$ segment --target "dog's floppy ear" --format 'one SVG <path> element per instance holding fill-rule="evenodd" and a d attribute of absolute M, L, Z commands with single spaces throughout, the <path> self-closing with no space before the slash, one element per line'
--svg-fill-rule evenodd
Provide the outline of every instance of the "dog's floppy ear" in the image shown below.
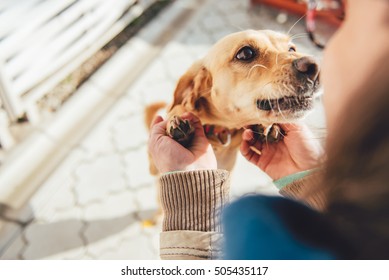
<path fill-rule="evenodd" d="M 169 109 L 169 112 L 175 105 L 182 105 L 187 108 L 191 110 L 199 110 L 206 105 L 212 86 L 212 77 L 210 73 L 204 66 L 201 60 L 194 63 L 188 70 L 180 79 L 176 87 L 173 101 Z"/>

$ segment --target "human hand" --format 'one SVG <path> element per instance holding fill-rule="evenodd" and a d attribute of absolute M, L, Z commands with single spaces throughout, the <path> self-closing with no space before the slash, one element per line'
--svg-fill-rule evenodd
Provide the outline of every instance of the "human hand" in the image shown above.
<path fill-rule="evenodd" d="M 151 126 L 151 130 L 148 143 L 149 152 L 153 160 L 153 162 L 160 173 L 164 173 L 174 171 L 185 171 L 203 169 L 217 169 L 217 161 L 211 145 L 209 143 L 206 137 L 200 120 L 194 115 L 190 113 L 185 113 L 180 117 L 185 120 L 189 120 L 194 128 L 194 137 L 189 147 L 186 148 L 174 140 L 166 134 L 167 120 L 163 120 L 163 118 L 159 116 L 155 118 Z"/>
<path fill-rule="evenodd" d="M 305 124 L 282 124 L 281 126 L 287 135 L 281 141 L 274 143 L 261 142 L 255 139 L 252 129 L 246 129 L 242 136 L 243 140 L 241 144 L 240 150 L 243 156 L 252 163 L 257 166 L 266 173 L 274 180 L 276 180 L 288 175 L 310 169 L 316 167 L 320 159 L 323 154 L 323 150 L 319 142 Z M 249 147 L 252 146 L 262 154 L 259 154 Z"/>

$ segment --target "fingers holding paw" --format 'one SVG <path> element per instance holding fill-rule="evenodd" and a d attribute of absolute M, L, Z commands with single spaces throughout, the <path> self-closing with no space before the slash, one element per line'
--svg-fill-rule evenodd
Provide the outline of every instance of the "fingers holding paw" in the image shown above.
<path fill-rule="evenodd" d="M 254 125 L 250 127 L 254 134 L 254 137 L 259 141 L 263 143 L 276 143 L 282 140 L 286 134 L 284 130 L 282 129 L 280 125 L 276 124 L 273 124 L 267 127 L 266 127 L 262 125 Z"/>
<path fill-rule="evenodd" d="M 167 125 L 167 134 L 172 138 L 181 144 L 186 147 L 189 146 L 193 138 L 195 129 L 194 128 L 191 124 L 189 120 L 185 120 L 178 116 L 173 116 L 170 120 Z"/>

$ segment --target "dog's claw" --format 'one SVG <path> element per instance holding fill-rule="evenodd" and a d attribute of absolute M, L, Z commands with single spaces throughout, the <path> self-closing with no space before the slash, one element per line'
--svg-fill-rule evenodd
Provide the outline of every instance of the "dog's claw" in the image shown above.
<path fill-rule="evenodd" d="M 275 124 L 273 124 L 269 129 L 269 131 L 267 135 L 266 140 L 271 143 L 275 143 L 281 141 L 283 138 L 285 134 L 285 132 L 279 125 Z"/>
<path fill-rule="evenodd" d="M 167 130 L 167 134 L 172 138 L 181 144 L 186 147 L 189 146 L 191 141 L 192 141 L 194 132 L 194 128 L 193 127 L 188 120 L 184 120 L 181 118 L 177 116 L 173 116 L 173 117 L 170 121 L 170 122 L 169 126 Z"/>
<path fill-rule="evenodd" d="M 285 133 L 283 129 L 277 124 L 272 125 L 268 127 L 264 127 L 263 125 L 254 125 L 250 127 L 254 133 L 254 137 L 259 141 L 263 143 L 266 142 L 271 143 L 275 143 L 281 141 L 285 135 Z"/>

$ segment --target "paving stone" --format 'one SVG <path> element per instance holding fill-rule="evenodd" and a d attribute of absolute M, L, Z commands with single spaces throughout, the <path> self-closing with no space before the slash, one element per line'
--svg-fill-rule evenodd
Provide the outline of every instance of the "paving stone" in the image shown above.
<path fill-rule="evenodd" d="M 78 254 L 79 251 L 83 250 L 83 242 L 79 234 L 83 226 L 82 221 L 70 219 L 71 220 L 65 220 L 52 223 L 42 223 L 36 222 L 31 224 L 26 228 L 25 237 L 27 241 L 27 245 L 23 253 L 23 259 L 40 259 L 59 258 L 63 257 L 67 254 Z"/>
<path fill-rule="evenodd" d="M 112 131 L 113 127 L 121 118 L 130 116 L 141 111 L 140 107 L 140 103 L 130 99 L 126 98 L 121 98 L 118 102 L 104 117 L 85 138 L 80 145 L 88 154 L 89 158 L 97 154 L 104 154 L 113 153 L 116 148 L 112 140 Z"/>
<path fill-rule="evenodd" d="M 157 185 L 152 186 L 151 184 L 149 187 L 145 187 L 137 189 L 138 190 L 134 191 L 136 198 L 136 199 L 138 206 L 138 211 L 142 212 L 144 211 L 151 210 L 153 211 L 159 209 L 158 202 L 157 189 Z"/>
<path fill-rule="evenodd" d="M 149 247 L 150 243 L 148 238 L 142 235 L 138 235 L 131 238 L 132 239 L 127 239 L 118 244 L 115 250 L 107 250 L 99 255 L 99 259 L 105 259 L 103 260 L 114 259 L 140 260 L 149 260 L 158 259 L 158 257 Z"/>
<path fill-rule="evenodd" d="M 162 217 L 161 215 L 160 220 L 157 224 L 151 227 L 144 227 L 143 230 L 143 235 L 148 237 L 149 239 L 149 245 L 151 252 L 154 252 L 157 257 L 158 260 L 159 256 L 160 238 L 160 233 L 162 230 Z"/>
<path fill-rule="evenodd" d="M 84 210 L 84 218 L 86 225 L 83 233 L 88 243 L 88 252 L 94 256 L 99 256 L 101 252 L 117 246 L 118 241 L 125 236 L 134 236 L 138 235 L 141 227 L 140 221 L 136 218 L 135 213 L 139 211 L 135 202 L 135 196 L 131 191 L 126 191 L 121 193 L 109 195 L 105 200 L 100 203 L 95 203 L 87 206 Z"/>
<path fill-rule="evenodd" d="M 88 256 L 94 259 L 105 259 L 101 256 L 106 252 L 110 252 L 118 250 L 118 249 L 120 245 L 120 240 L 122 239 L 122 235 L 120 234 L 112 234 L 103 238 L 95 240 L 94 242 L 88 241 L 88 244 L 86 248 Z"/>
<path fill-rule="evenodd" d="M 230 25 L 230 27 L 236 28 L 235 32 L 248 29 L 253 29 L 253 24 L 251 19 L 247 14 L 247 12 L 244 12 L 240 11 L 242 12 L 237 12 L 230 16 L 231 17 L 226 18 L 226 22 Z"/>
<path fill-rule="evenodd" d="M 109 193 L 121 191 L 126 188 L 126 182 L 123 171 L 124 172 L 120 156 L 115 154 L 111 154 L 107 155 L 102 155 L 90 161 L 87 161 L 81 164 L 76 171 L 76 176 L 77 180 L 75 184 L 75 188 L 79 204 L 84 205 L 91 202 L 104 199 Z"/>
<path fill-rule="evenodd" d="M 148 185 L 153 184 L 156 180 L 156 178 L 150 174 L 149 169 L 149 161 L 146 144 L 137 150 L 129 152 L 125 154 L 126 169 L 126 173 L 129 179 L 130 187 L 132 188 L 136 188 L 140 186 Z"/>
<path fill-rule="evenodd" d="M 155 84 L 151 84 L 146 88 L 145 89 L 143 93 L 143 98 L 146 105 L 148 105 L 152 104 L 156 102 L 164 102 L 168 104 L 173 100 L 174 92 L 176 84 L 176 80 L 175 82 L 173 82 L 169 80 L 169 81 L 160 82 Z"/>
<path fill-rule="evenodd" d="M 52 260 L 79 260 L 84 258 L 85 254 L 85 248 L 83 247 L 79 247 L 77 248 L 68 250 L 60 252 L 56 254 L 51 255 L 43 258 L 43 259 Z"/>
<path fill-rule="evenodd" d="M 222 29 L 214 31 L 211 33 L 210 34 L 215 42 L 232 33 L 240 31 L 239 29 L 233 26 L 228 27 L 230 28 Z"/>
<path fill-rule="evenodd" d="M 135 259 L 157 259 L 158 256 L 155 253 L 149 246 L 150 243 L 147 238 L 140 233 L 126 238 L 121 237 L 123 235 L 114 235 L 107 238 L 98 242 L 94 243 L 88 245 L 88 252 L 92 257 L 96 259 L 109 260 L 117 260 L 124 259 L 128 260 Z"/>
<path fill-rule="evenodd" d="M 208 31 L 202 25 L 198 25 L 193 31 L 188 31 L 182 39 L 182 42 L 188 46 L 204 45 L 208 46 L 207 51 L 209 48 L 215 41 L 210 35 Z"/>
<path fill-rule="evenodd" d="M 222 29 L 225 27 L 225 22 L 216 12 L 211 10 L 205 15 L 204 16 L 202 20 L 202 25 L 209 31 L 213 30 Z"/>
<path fill-rule="evenodd" d="M 224 12 L 228 15 L 234 12 L 238 9 L 244 9 L 248 7 L 248 1 L 239 1 L 231 0 L 227 0 L 225 1 L 215 1 L 213 4 L 212 2 L 208 8 L 209 9 L 216 9 Z"/>
<path fill-rule="evenodd" d="M 111 127 L 111 123 L 110 123 L 103 127 L 101 125 L 100 128 L 93 131 L 83 140 L 80 146 L 85 150 L 88 156 L 84 158 L 88 159 L 92 158 L 97 154 L 108 154 L 113 153 L 115 149 L 114 145 L 112 141 Z"/>
<path fill-rule="evenodd" d="M 154 62 L 152 67 L 154 67 L 154 65 L 159 65 L 159 69 L 165 71 L 166 69 L 166 63 L 169 63 L 169 60 L 174 59 L 179 59 L 179 58 L 187 56 L 188 54 L 186 47 L 188 46 L 182 44 L 184 43 L 179 41 L 174 41 L 167 44 L 167 45 L 160 55 L 159 60 L 159 61 Z M 149 70 L 151 71 L 154 69 L 152 68 Z"/>
<path fill-rule="evenodd" d="M 47 192 L 47 200 L 43 202 L 42 200 L 37 200 L 31 199 L 31 206 L 34 213 L 35 218 L 47 220 L 51 216 L 57 211 L 60 211 L 74 207 L 75 203 L 76 203 L 73 191 L 72 189 L 74 182 L 71 177 L 71 173 L 67 179 L 62 182 L 58 182 L 57 190 L 54 192 Z M 55 176 L 51 178 L 56 178 Z"/>
<path fill-rule="evenodd" d="M 148 75 L 143 79 L 143 83 L 146 85 L 157 83 L 165 81 L 170 78 L 166 70 L 166 66 L 162 59 L 159 59 L 153 63 L 152 64 L 148 69 L 147 71 Z"/>
<path fill-rule="evenodd" d="M 185 55 L 187 56 L 179 57 L 178 59 L 170 60 L 167 64 L 167 70 L 170 76 L 173 77 L 174 83 L 178 82 L 179 78 L 186 73 L 189 68 L 195 61 L 195 59 L 189 55 Z"/>
<path fill-rule="evenodd" d="M 17 260 L 21 259 L 21 253 L 25 245 L 25 243 L 21 235 L 19 233 L 15 240 L 12 241 L 12 242 L 3 253 L 0 257 L 1 260 Z"/>
<path fill-rule="evenodd" d="M 110 115 L 104 118 L 105 119 L 112 120 L 109 122 L 113 123 L 119 118 L 121 118 L 135 114 L 139 113 L 143 111 L 143 107 L 141 102 L 135 97 L 137 96 L 127 96 L 125 95 L 119 99 L 110 112 Z"/>
<path fill-rule="evenodd" d="M 115 218 L 119 224 L 126 223 L 126 219 L 128 218 L 130 222 L 134 222 L 132 215 L 135 212 L 139 210 L 136 204 L 134 191 L 125 190 L 121 192 L 107 195 L 103 201 L 85 206 L 83 210 L 83 218 L 89 225 L 94 222 L 99 220 L 115 223 Z"/>
<path fill-rule="evenodd" d="M 115 251 L 121 247 L 121 243 L 123 239 L 135 239 L 139 236 L 141 236 L 141 224 L 133 215 L 123 218 L 119 221 L 120 218 L 112 219 L 114 221 L 109 221 L 109 219 L 102 221 L 92 221 L 88 222 L 88 226 L 85 231 L 85 236 L 88 242 L 87 249 L 88 254 L 94 258 L 99 259 L 105 258 L 101 256 L 106 252 Z M 142 250 L 141 246 L 131 249 L 138 252 Z M 131 254 L 130 250 L 128 253 Z"/>
<path fill-rule="evenodd" d="M 135 114 L 131 116 L 119 119 L 117 121 L 113 126 L 112 132 L 115 145 L 117 151 L 121 152 L 130 149 L 136 148 L 142 144 L 146 143 L 148 138 L 148 133 L 146 129 L 146 126 L 144 118 L 144 113 Z"/>
<path fill-rule="evenodd" d="M 39 198 L 40 199 L 46 200 L 44 192 L 55 192 L 58 190 L 58 186 L 63 183 L 68 185 L 68 183 L 64 181 L 69 181 L 69 174 L 73 171 L 74 167 L 78 165 L 82 161 L 83 161 L 86 155 L 85 151 L 81 148 L 75 146 L 66 156 L 61 162 L 61 163 L 53 172 L 42 184 L 38 191 L 34 195 L 34 201 L 39 202 Z"/>
<path fill-rule="evenodd" d="M 83 209 L 78 206 L 72 206 L 74 207 L 63 209 L 50 211 L 50 207 L 46 210 L 47 216 L 51 213 L 52 213 L 49 220 L 47 220 L 47 221 L 52 223 L 67 220 L 77 220 L 81 221 L 82 219 L 82 210 Z"/>

